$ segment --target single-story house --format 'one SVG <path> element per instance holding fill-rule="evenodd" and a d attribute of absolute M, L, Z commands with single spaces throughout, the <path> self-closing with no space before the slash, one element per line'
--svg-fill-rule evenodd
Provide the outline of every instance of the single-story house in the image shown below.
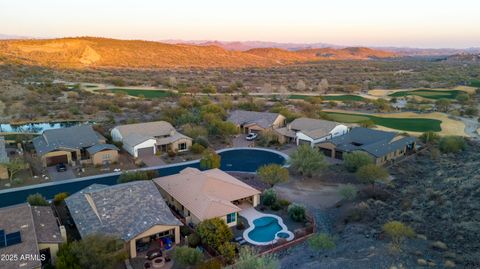
<path fill-rule="evenodd" d="M 154 179 L 155 184 L 159 187 L 161 193 L 169 205 L 174 208 L 176 212 L 185 218 L 186 223 L 190 223 L 195 225 L 205 220 L 215 218 L 219 218 L 224 220 L 228 226 L 236 226 L 238 217 L 237 213 L 241 211 L 243 206 L 254 207 L 258 205 L 260 201 L 260 191 L 246 184 L 232 176 L 218 169 L 214 169 L 203 171 L 193 168 L 187 168 L 176 174 Z"/>
<path fill-rule="evenodd" d="M 112 145 L 105 146 L 106 139 L 100 134 L 93 130 L 92 126 L 88 125 L 79 125 L 72 127 L 48 130 L 44 131 L 41 136 L 35 137 L 32 141 L 35 149 L 42 162 L 44 167 L 51 166 L 61 163 L 67 163 L 73 165 L 79 163 L 84 163 L 98 165 L 109 163 L 113 163 L 118 161 L 118 148 Z"/>
<path fill-rule="evenodd" d="M 152 122 L 132 124 L 117 126 L 111 130 L 111 134 L 113 141 L 123 142 L 123 148 L 133 156 L 136 158 L 138 157 L 154 155 L 158 151 L 163 152 L 172 151 L 179 152 L 186 151 L 192 146 L 192 140 L 191 138 L 180 133 L 169 123 L 165 121 L 155 121 L 157 122 Z"/>
<path fill-rule="evenodd" d="M 416 138 L 414 137 L 400 135 L 395 132 L 389 132 L 360 127 L 357 127 L 352 129 L 347 133 L 318 144 L 319 149 L 327 156 L 338 159 L 343 159 L 343 154 L 358 151 L 363 151 L 371 155 L 374 162 L 378 165 L 382 165 L 399 157 L 415 151 Z"/>
<path fill-rule="evenodd" d="M 9 159 L 8 154 L 5 147 L 5 140 L 3 136 L 0 136 L 0 180 L 9 178 L 8 170 L 7 168 L 4 164 L 9 162 Z"/>
<path fill-rule="evenodd" d="M 168 237 L 177 245 L 180 241 L 180 226 L 183 224 L 172 214 L 155 185 L 152 181 L 136 181 L 132 182 L 110 186 L 98 184 L 94 184 L 72 195 L 65 200 L 69 211 L 81 237 L 97 233 L 116 236 L 125 242 L 125 247 L 131 258 L 137 257 L 137 248 L 139 244 L 148 243 L 152 240 Z"/>
<path fill-rule="evenodd" d="M 279 143 L 287 143 L 294 142 L 298 145 L 303 144 L 307 144 L 313 147 L 319 143 L 327 140 L 347 133 L 350 130 L 347 126 L 336 122 L 324 120 L 307 118 L 297 118 L 286 126 L 275 130 L 279 135 Z"/>
<path fill-rule="evenodd" d="M 8 207 L 0 208 L 0 254 L 3 258 L 6 255 L 16 254 L 18 259 L 10 261 L 4 260 L 0 261 L 0 267 L 3 269 L 16 269 L 20 268 L 27 269 L 40 268 L 44 265 L 55 262 L 60 243 L 66 242 L 66 233 L 64 227 L 59 225 L 58 221 L 54 215 L 52 209 L 48 206 L 31 206 L 26 203 Z"/>
<path fill-rule="evenodd" d="M 271 130 L 279 128 L 284 127 L 286 123 L 286 118 L 282 115 L 278 113 L 264 112 L 249 111 L 241 110 L 233 110 L 229 115 L 227 121 L 234 123 L 241 131 L 243 133 L 249 133 L 253 132 L 257 133 L 269 129 Z"/>

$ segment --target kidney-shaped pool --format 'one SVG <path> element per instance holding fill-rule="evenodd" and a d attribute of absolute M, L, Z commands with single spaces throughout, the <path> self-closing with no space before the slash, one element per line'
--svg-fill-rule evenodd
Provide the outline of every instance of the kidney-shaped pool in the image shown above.
<path fill-rule="evenodd" d="M 69 179 L 56 182 L 51 182 L 22 187 L 3 190 L 0 190 L 0 207 L 3 207 L 26 202 L 28 195 L 32 194 L 39 193 L 48 199 L 53 199 L 54 195 L 61 192 L 75 193 L 95 183 L 109 185 L 115 185 L 121 173 L 117 172 L 81 178 Z M 221 157 L 221 165 L 220 169 L 224 171 L 249 172 L 255 172 L 260 166 L 273 163 L 285 165 L 288 158 L 285 154 L 274 150 L 258 148 L 230 148 L 217 151 Z M 200 169 L 199 160 L 181 163 L 154 167 L 143 168 L 139 170 L 157 170 L 160 176 L 166 176 L 178 173 L 182 170 L 188 167 L 194 167 Z"/>

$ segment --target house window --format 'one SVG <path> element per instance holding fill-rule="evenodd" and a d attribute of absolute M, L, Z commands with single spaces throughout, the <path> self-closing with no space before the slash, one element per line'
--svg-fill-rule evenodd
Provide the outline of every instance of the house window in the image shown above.
<path fill-rule="evenodd" d="M 102 156 L 103 161 L 104 160 L 108 160 L 111 159 L 111 154 L 105 154 L 103 155 Z"/>
<path fill-rule="evenodd" d="M 229 213 L 231 214 L 227 214 L 226 220 L 227 218 L 227 224 L 231 223 L 236 221 L 236 213 Z"/>
<path fill-rule="evenodd" d="M 185 143 L 182 143 L 178 144 L 178 147 L 179 151 L 186 150 L 187 148 L 187 144 Z"/>

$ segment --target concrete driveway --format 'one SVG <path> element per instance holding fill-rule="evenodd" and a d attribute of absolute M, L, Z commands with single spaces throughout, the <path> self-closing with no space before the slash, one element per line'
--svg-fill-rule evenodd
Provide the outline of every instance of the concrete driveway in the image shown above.
<path fill-rule="evenodd" d="M 246 135 L 247 134 L 241 134 L 233 138 L 232 142 L 232 146 L 235 147 L 249 147 L 254 145 L 254 142 L 252 141 L 248 141 L 245 139 Z"/>
<path fill-rule="evenodd" d="M 47 167 L 47 171 L 49 176 L 52 181 L 60 181 L 65 180 L 72 179 L 76 178 L 71 166 L 67 165 L 67 171 L 61 172 L 57 172 L 56 168 L 55 166 Z"/>

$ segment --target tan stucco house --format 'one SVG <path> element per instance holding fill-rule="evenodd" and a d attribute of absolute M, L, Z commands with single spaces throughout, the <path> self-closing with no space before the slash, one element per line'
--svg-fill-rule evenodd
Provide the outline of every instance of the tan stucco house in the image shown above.
<path fill-rule="evenodd" d="M 258 205 L 260 201 L 260 191 L 246 184 L 232 176 L 218 169 L 214 169 L 203 171 L 193 168 L 186 168 L 178 174 L 157 178 L 154 181 L 167 203 L 185 218 L 186 223 L 197 224 L 204 220 L 215 218 L 219 218 L 224 220 L 229 227 L 237 225 L 238 214 L 242 209 L 242 207 L 254 207 Z"/>
<path fill-rule="evenodd" d="M 118 149 L 113 145 L 105 145 L 106 139 L 98 133 L 89 125 L 79 125 L 72 127 L 48 130 L 44 131 L 40 136 L 34 138 L 32 141 L 36 151 L 44 167 L 51 166 L 61 163 L 69 164 L 73 165 L 78 164 L 90 164 L 99 165 L 118 162 Z"/>
<path fill-rule="evenodd" d="M 50 206 L 31 206 L 26 203 L 8 207 L 0 208 L 0 255 L 17 254 L 19 259 L 15 261 L 0 261 L 0 268 L 5 269 L 16 269 L 20 268 L 27 269 L 38 269 L 48 264 L 55 264 L 57 254 L 60 244 L 66 242 L 66 233 L 64 227 L 60 225 Z M 20 259 L 20 255 L 31 255 L 32 259 Z"/>
<path fill-rule="evenodd" d="M 273 130 L 279 128 L 284 127 L 286 123 L 286 118 L 282 115 L 278 113 L 264 112 L 249 111 L 241 110 L 234 110 L 228 115 L 227 121 L 231 122 L 239 128 L 242 133 L 252 133 L 250 132 L 258 133 L 267 130 Z"/>
<path fill-rule="evenodd" d="M 333 138 L 317 145 L 320 151 L 329 157 L 342 160 L 345 153 L 350 153 L 356 151 L 362 151 L 367 153 L 371 156 L 374 163 L 378 165 L 382 165 L 415 151 L 416 139 L 415 137 L 406 136 L 393 132 L 389 132 L 360 127 L 356 127 L 351 129 L 348 133 Z"/>
<path fill-rule="evenodd" d="M 275 129 L 275 131 L 278 135 L 280 143 L 295 143 L 298 145 L 303 144 L 307 144 L 313 147 L 320 143 L 330 139 L 347 133 L 350 129 L 346 125 L 331 121 L 301 117 L 294 120 L 285 127 Z"/>
<path fill-rule="evenodd" d="M 123 148 L 135 158 L 154 155 L 158 152 L 169 152 L 167 151 L 181 152 L 189 150 L 192 144 L 192 140 L 191 138 L 180 133 L 169 123 L 165 121 L 158 121 L 154 122 L 150 122 L 124 125 L 117 126 L 111 130 L 112 140 L 123 143 Z"/>
<path fill-rule="evenodd" d="M 180 228 L 182 224 L 171 212 L 154 183 L 150 181 L 138 181 L 110 186 L 98 184 L 94 184 L 72 195 L 65 200 L 69 211 L 82 238 L 92 234 L 103 234 L 116 236 L 125 242 L 125 247 L 131 258 L 138 256 L 138 246 L 167 238 L 177 245 L 180 241 Z"/>

